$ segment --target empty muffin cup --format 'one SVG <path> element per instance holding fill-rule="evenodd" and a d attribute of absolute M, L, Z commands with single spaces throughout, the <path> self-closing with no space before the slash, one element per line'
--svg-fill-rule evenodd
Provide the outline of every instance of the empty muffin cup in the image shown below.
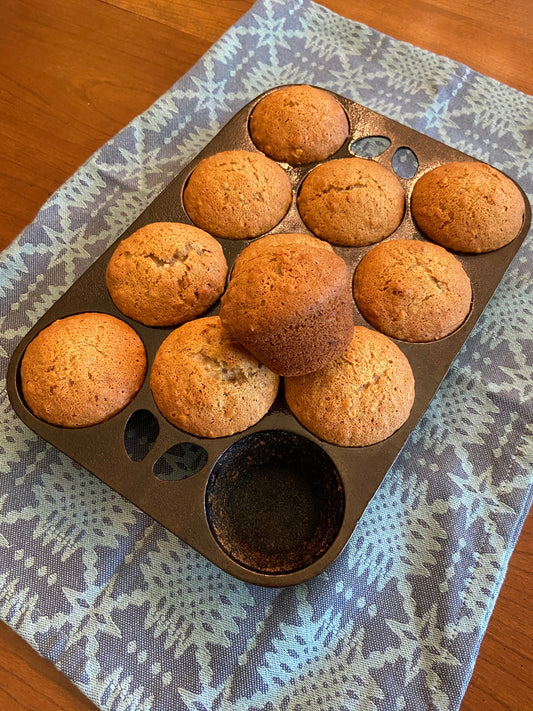
<path fill-rule="evenodd" d="M 206 514 L 213 536 L 227 555 L 244 567 L 265 574 L 286 574 L 305 568 L 320 558 L 330 547 L 339 533 L 344 515 L 345 501 L 344 489 L 337 468 L 327 453 L 316 443 L 295 433 L 282 430 L 269 430 L 248 435 L 236 442 L 222 454 L 211 472 L 206 491 Z"/>

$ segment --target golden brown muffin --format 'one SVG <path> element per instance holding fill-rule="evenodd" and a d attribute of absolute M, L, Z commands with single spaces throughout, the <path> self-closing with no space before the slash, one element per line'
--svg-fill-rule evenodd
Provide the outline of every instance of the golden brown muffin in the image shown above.
<path fill-rule="evenodd" d="M 232 272 L 232 276 L 237 272 L 242 265 L 257 257 L 262 258 L 266 250 L 273 251 L 290 246 L 299 245 L 302 249 L 309 248 L 326 249 L 329 253 L 333 253 L 333 248 L 329 243 L 312 236 L 305 233 L 274 233 L 253 241 L 240 253 L 234 265 Z"/>
<path fill-rule="evenodd" d="M 91 312 L 70 316 L 56 321 L 41 331 L 29 344 L 22 359 L 20 371 L 23 394 L 27 405 L 38 418 L 55 425 L 70 428 L 84 427 L 107 420 L 124 408 L 134 397 L 143 383 L 146 370 L 146 355 L 144 346 L 138 334 L 127 324 L 111 315 Z"/>
<path fill-rule="evenodd" d="M 438 245 L 420 240 L 390 240 L 375 246 L 362 259 L 355 272 L 353 290 L 356 303 L 363 316 L 376 328 L 389 336 L 412 342 L 429 342 L 445 337 L 457 329 L 465 320 L 470 312 L 472 296 L 470 279 L 457 258 Z"/>
<path fill-rule="evenodd" d="M 390 235 L 399 225 L 404 214 L 405 200 L 403 187 L 394 173 L 372 160 L 354 157 L 329 161 L 313 169 L 303 181 L 297 201 L 299 212 L 305 224 L 315 235 L 332 243 L 347 246 L 363 246 L 375 243 Z"/>
<path fill-rule="evenodd" d="M 216 236 L 231 239 L 241 239 L 255 237 L 267 232 L 280 222 L 289 208 L 292 197 L 291 182 L 282 167 L 262 154 L 243 150 L 236 150 L 217 153 L 201 161 L 193 171 L 185 187 L 183 197 L 185 208 L 191 220 L 199 227 Z"/>
<path fill-rule="evenodd" d="M 148 326 L 172 326 L 192 319 L 204 313 L 218 298 L 224 290 L 227 273 L 227 265 L 223 250 L 218 241 L 206 232 L 190 225 L 167 222 L 147 224 L 119 243 L 111 258 L 106 271 L 106 284 L 112 299 L 120 312 Z"/>
<path fill-rule="evenodd" d="M 322 439 L 337 445 L 355 447 L 366 446 L 382 441 L 390 436 L 403 425 L 409 416 L 414 401 L 415 387 L 413 374 L 408 360 L 399 348 L 386 336 L 361 326 L 356 326 L 352 340 L 345 352 L 321 370 L 308 375 L 285 379 L 285 395 L 289 407 L 298 420 L 311 432 Z"/>
<path fill-rule="evenodd" d="M 244 430 L 259 421 L 268 411 L 275 399 L 280 378 L 259 362 L 229 335 L 222 327 L 218 316 L 201 318 L 187 323 L 174 330 L 163 342 L 156 353 L 151 371 L 150 384 L 155 402 L 164 417 L 177 427 L 196 436 L 212 438 L 227 436 Z"/>
<path fill-rule="evenodd" d="M 330 92 L 307 85 L 295 85 L 277 89 L 260 100 L 252 112 L 249 125 L 251 138 L 255 145 L 269 157 L 294 165 L 300 165 L 323 160 L 329 157 L 339 150 L 349 134 L 349 125 L 347 116 L 342 106 Z"/>
<path fill-rule="evenodd" d="M 307 235 L 288 234 L 264 237 L 243 250 L 235 265 L 228 288 L 221 300 L 220 317 L 225 328 L 257 358 L 279 375 L 295 375 L 311 372 L 320 368 L 343 351 L 350 341 L 353 330 L 352 298 L 350 280 L 346 264 L 328 245 Z"/>
<path fill-rule="evenodd" d="M 446 163 L 421 176 L 414 185 L 411 201 L 412 215 L 418 226 L 430 239 L 447 248 L 462 252 L 479 253 L 496 250 L 511 242 L 520 233 L 525 213 L 525 205 L 521 192 L 512 180 L 497 170 L 483 163 L 472 161 Z"/>

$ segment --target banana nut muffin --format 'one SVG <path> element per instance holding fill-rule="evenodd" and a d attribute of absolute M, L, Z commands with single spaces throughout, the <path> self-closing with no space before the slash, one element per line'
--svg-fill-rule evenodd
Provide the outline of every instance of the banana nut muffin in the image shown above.
<path fill-rule="evenodd" d="M 424 241 L 414 240 L 390 240 L 374 246 L 362 259 L 355 272 L 353 287 L 355 301 L 364 318 L 380 331 L 398 339 L 414 342 L 429 342 L 445 337 L 457 329 L 467 318 L 471 308 L 472 292 L 470 279 L 457 258 L 439 245 Z"/>
<path fill-rule="evenodd" d="M 143 383 L 146 370 L 146 352 L 141 339 L 129 325 L 109 314 L 88 312 L 74 315 L 57 320 L 43 330 L 29 343 L 21 362 L 20 372 L 23 395 L 27 405 L 37 417 L 51 424 L 69 428 L 85 427 L 107 420 L 124 408 L 134 397 Z"/>
<path fill-rule="evenodd" d="M 234 150 L 217 153 L 200 161 L 188 179 L 183 195 L 184 206 L 191 220 L 199 227 L 216 236 L 231 239 L 244 239 L 258 236 L 267 232 L 280 222 L 289 208 L 292 198 L 292 188 L 288 175 L 278 164 L 260 153 L 242 150 Z"/>
<path fill-rule="evenodd" d="M 319 371 L 303 376 L 285 379 L 285 395 L 289 408 L 303 426 L 325 441 L 341 446 L 352 447 L 368 446 L 386 439 L 402 426 L 408 418 L 414 401 L 415 391 L 415 382 L 409 361 L 399 348 L 387 336 L 362 326 L 356 326 L 351 342 L 345 352 Z"/>
<path fill-rule="evenodd" d="M 353 334 L 353 321 L 351 285 L 347 266 L 328 244 L 307 235 L 298 234 L 269 235 L 253 243 L 242 252 L 237 260 L 227 289 L 221 300 L 220 318 L 225 328 L 256 357 L 279 375 L 300 375 L 322 367 L 346 348 Z"/>
<path fill-rule="evenodd" d="M 227 436 L 244 430 L 259 421 L 268 411 L 275 399 L 280 379 L 236 342 L 222 326 L 218 316 L 200 318 L 178 327 L 163 341 L 156 354 L 151 371 L 150 386 L 157 406 L 165 418 L 177 427 L 196 436 L 212 438 Z"/>
<path fill-rule="evenodd" d="M 204 313 L 218 298 L 224 290 L 227 273 L 227 263 L 222 247 L 216 239 L 202 230 L 191 225 L 167 222 L 147 224 L 119 243 L 108 264 L 106 275 L 106 284 L 112 300 L 120 311 L 131 318 L 148 326 L 172 326 L 192 319 Z"/>
<path fill-rule="evenodd" d="M 525 205 L 521 192 L 513 181 L 498 170 L 484 163 L 472 161 L 446 163 L 433 169 L 421 176 L 414 185 L 411 200 L 412 215 L 419 228 L 432 240 L 449 249 L 469 253 L 481 253 L 496 250 L 511 242 L 520 233 L 525 213 Z"/>
<path fill-rule="evenodd" d="M 347 246 L 364 246 L 378 242 L 393 233 L 401 222 L 404 214 L 405 200 L 403 187 L 394 173 L 373 160 L 355 157 L 330 160 L 314 168 L 303 181 L 297 200 L 298 209 L 305 224 L 315 235 L 332 243 Z"/>
<path fill-rule="evenodd" d="M 294 165 L 300 165 L 324 160 L 339 150 L 350 133 L 347 115 L 338 100 L 328 91 L 308 85 L 295 85 L 280 88 L 262 98 L 255 106 L 250 117 L 249 128 L 252 140 L 257 147 L 271 158 Z"/>

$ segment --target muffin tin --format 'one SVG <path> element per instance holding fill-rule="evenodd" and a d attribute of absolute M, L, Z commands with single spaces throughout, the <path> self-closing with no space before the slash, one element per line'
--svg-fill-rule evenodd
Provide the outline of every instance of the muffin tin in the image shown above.
<path fill-rule="evenodd" d="M 154 403 L 149 386 L 149 371 L 140 392 L 122 412 L 106 422 L 76 430 L 56 427 L 36 418 L 27 408 L 22 395 L 19 368 L 26 346 L 42 328 L 59 318 L 86 311 L 108 312 L 128 322 L 144 340 L 150 369 L 157 348 L 172 329 L 145 327 L 118 312 L 105 288 L 105 270 L 118 239 L 45 314 L 20 342 L 10 361 L 7 378 L 8 393 L 15 412 L 25 424 L 232 576 L 256 585 L 279 587 L 300 583 L 321 573 L 342 551 L 363 512 L 414 427 L 429 404 L 447 370 L 478 319 L 528 232 L 532 211 L 522 190 L 526 208 L 524 223 L 514 242 L 494 252 L 474 255 L 456 254 L 472 282 L 473 300 L 469 317 L 457 331 L 440 341 L 428 343 L 395 342 L 410 360 L 416 383 L 416 397 L 409 419 L 403 427 L 383 442 L 361 448 L 342 448 L 322 441 L 302 427 L 286 407 L 282 386 L 272 409 L 258 424 L 237 435 L 216 439 L 197 438 L 179 430 L 162 417 Z M 413 184 L 421 174 L 441 163 L 474 159 L 336 94 L 350 121 L 350 137 L 332 158 L 360 155 L 361 141 L 386 148 L 372 158 L 397 173 L 406 193 L 406 210 L 402 223 L 388 239 L 425 239 L 411 218 L 409 203 Z M 249 115 L 264 93 L 245 106 L 164 190 L 119 239 L 123 239 L 142 226 L 155 221 L 191 222 L 182 206 L 182 193 L 188 177 L 201 158 L 223 150 L 241 149 L 257 151 L 248 133 Z M 281 164 L 288 174 L 294 190 L 290 209 L 272 233 L 309 232 L 301 220 L 296 205 L 297 188 L 315 164 L 297 167 Z M 172 456 L 180 446 L 188 448 L 194 472 L 184 476 L 171 465 Z M 333 247 L 345 260 L 351 273 L 370 247 Z M 221 240 L 230 269 L 238 254 L 251 240 Z M 353 303 L 355 324 L 368 326 Z M 402 170 L 401 155 L 412 158 L 410 170 Z M 218 303 L 206 315 L 217 313 Z"/>

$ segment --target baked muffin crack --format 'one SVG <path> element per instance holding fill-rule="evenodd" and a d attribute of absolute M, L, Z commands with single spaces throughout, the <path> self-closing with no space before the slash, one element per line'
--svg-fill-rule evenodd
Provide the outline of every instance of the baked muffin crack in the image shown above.
<path fill-rule="evenodd" d="M 189 258 L 194 251 L 198 256 L 202 256 L 206 251 L 199 243 L 186 243 L 181 249 L 175 250 L 173 254 L 168 258 L 164 258 L 153 252 L 150 252 L 145 255 L 145 258 L 150 259 L 157 267 L 167 268 L 172 267 L 176 262 L 184 264 Z M 126 253 L 127 257 L 131 255 L 131 253 Z"/>
<path fill-rule="evenodd" d="M 246 382 L 257 373 L 259 372 L 259 368 L 255 368 L 244 369 L 243 367 L 229 364 L 226 360 L 217 358 L 202 351 L 190 355 L 192 360 L 198 362 L 203 366 L 211 376 L 216 378 L 221 381 L 234 383 L 238 384 Z"/>

